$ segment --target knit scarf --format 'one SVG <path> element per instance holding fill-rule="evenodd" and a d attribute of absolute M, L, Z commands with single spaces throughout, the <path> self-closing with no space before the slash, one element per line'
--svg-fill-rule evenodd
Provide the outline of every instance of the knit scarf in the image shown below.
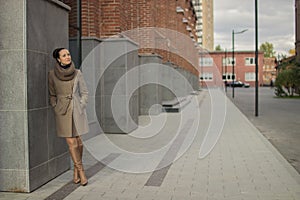
<path fill-rule="evenodd" d="M 73 61 L 70 66 L 71 67 L 69 67 L 65 69 L 58 64 L 60 63 L 56 63 L 56 64 L 54 68 L 54 72 L 57 78 L 63 81 L 67 81 L 71 80 L 75 77 L 77 70 L 76 72 L 75 68 Z"/>

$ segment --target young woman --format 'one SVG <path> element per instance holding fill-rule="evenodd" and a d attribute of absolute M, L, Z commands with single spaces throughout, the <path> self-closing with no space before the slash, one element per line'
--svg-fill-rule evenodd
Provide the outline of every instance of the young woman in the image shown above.
<path fill-rule="evenodd" d="M 48 75 L 50 103 L 54 110 L 56 126 L 57 136 L 65 138 L 68 145 L 71 157 L 74 163 L 74 175 L 73 180 L 76 184 L 80 182 L 83 186 L 87 185 L 88 181 L 85 175 L 82 162 L 83 144 L 80 138 L 80 135 L 88 133 L 89 129 L 85 107 L 86 107 L 88 96 L 88 91 L 84 80 L 81 71 L 76 69 L 71 59 L 70 52 L 64 48 L 58 48 L 53 51 L 53 57 L 57 61 L 53 70 L 50 70 Z"/>

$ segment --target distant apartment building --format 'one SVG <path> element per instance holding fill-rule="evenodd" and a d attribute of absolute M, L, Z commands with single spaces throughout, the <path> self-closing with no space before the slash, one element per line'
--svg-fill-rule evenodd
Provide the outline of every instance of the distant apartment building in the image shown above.
<path fill-rule="evenodd" d="M 213 51 L 214 49 L 214 25 L 213 4 L 213 0 L 202 0 L 203 8 L 203 47 L 209 51 Z"/>
<path fill-rule="evenodd" d="M 205 86 L 211 87 L 212 86 L 218 86 L 223 85 L 225 81 L 230 82 L 234 80 L 249 83 L 253 88 L 255 85 L 255 81 L 256 77 L 255 70 L 255 51 L 236 51 L 235 53 L 234 62 L 236 65 L 232 66 L 233 61 L 231 52 L 218 51 L 214 51 L 204 55 L 199 55 L 199 62 L 201 74 L 200 81 Z M 264 63 L 263 58 L 263 52 L 259 52 L 258 59 L 258 76 L 259 85 L 262 86 L 263 84 L 263 67 Z"/>
<path fill-rule="evenodd" d="M 274 84 L 276 77 L 276 71 L 277 61 L 275 57 L 271 58 L 264 58 L 263 61 L 263 85 L 270 85 Z"/>
<path fill-rule="evenodd" d="M 214 49 L 214 29 L 213 0 L 193 0 L 193 2 L 195 9 L 197 18 L 197 22 L 196 29 L 198 40 L 198 44 L 208 51 L 213 51 Z"/>

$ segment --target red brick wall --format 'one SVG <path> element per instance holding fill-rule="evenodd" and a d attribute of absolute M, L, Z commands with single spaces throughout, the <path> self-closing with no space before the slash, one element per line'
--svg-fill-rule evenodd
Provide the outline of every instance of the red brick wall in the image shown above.
<path fill-rule="evenodd" d="M 71 7 L 71 10 L 69 14 L 69 37 L 76 37 L 77 35 L 77 30 L 75 28 L 77 25 L 78 27 L 77 22 L 77 5 L 76 1 L 68 0 L 64 0 L 61 2 L 63 2 Z"/>
<path fill-rule="evenodd" d="M 84 0 L 86 1 L 82 1 L 82 36 L 97 37 L 101 36 L 100 35 L 100 33 L 99 26 L 101 21 L 99 20 L 101 19 L 100 14 L 101 14 L 100 9 L 99 1 L 97 0 Z"/>
<path fill-rule="evenodd" d="M 189 34 L 192 33 L 196 38 L 195 31 L 196 18 L 191 5 L 191 0 L 82 0 L 82 36 L 104 38 L 116 35 L 124 31 L 131 30 L 136 28 L 151 27 L 164 28 L 176 31 L 186 35 L 186 37 L 192 39 Z M 188 52 L 195 46 L 186 44 L 176 40 L 172 45 L 179 49 L 181 53 L 178 55 L 165 50 L 169 48 L 166 41 L 162 40 L 154 43 L 156 48 L 152 49 L 141 49 L 138 53 L 143 54 L 155 53 L 161 56 L 165 62 L 169 61 L 198 75 L 197 67 L 182 58 L 182 52 Z M 72 0 L 66 0 L 65 2 L 74 10 L 77 10 Z M 176 7 L 179 6 L 184 9 L 184 13 L 176 13 Z M 70 23 L 77 19 L 71 10 L 70 17 Z M 188 24 L 183 23 L 183 16 L 188 20 Z M 192 31 L 186 30 L 187 25 L 191 27 Z M 70 37 L 73 34 L 70 27 Z"/>
<path fill-rule="evenodd" d="M 121 32 L 121 26 L 122 26 L 124 22 L 121 18 L 121 11 L 124 4 L 121 5 L 121 1 L 123 4 L 123 0 L 98 0 L 100 3 L 100 13 L 101 11 L 100 20 L 101 23 L 100 28 L 100 36 L 101 38 L 115 35 Z"/>
<path fill-rule="evenodd" d="M 170 29 L 178 32 L 184 34 L 188 39 L 190 36 L 190 32 L 186 29 L 187 25 L 193 28 L 192 24 L 196 21 L 195 15 L 193 15 L 193 9 L 191 6 L 190 1 L 186 0 L 171 1 L 169 0 L 162 0 L 160 1 L 156 1 L 154 16 L 154 23 L 155 27 L 162 28 Z M 194 48 L 194 46 L 189 45 L 180 40 L 184 37 L 179 36 L 171 45 L 179 50 L 179 56 L 169 51 L 163 51 L 156 48 L 155 52 L 163 57 L 163 61 L 168 61 L 173 63 L 193 73 L 198 76 L 198 72 L 196 66 L 193 66 L 192 64 L 182 57 L 185 53 L 190 51 L 190 48 Z M 176 13 L 176 7 L 179 6 L 184 9 L 184 13 Z M 166 47 L 167 43 L 165 42 L 164 44 L 160 44 L 164 49 L 168 49 L 170 47 Z M 182 22 L 184 17 L 189 20 L 188 24 Z"/>

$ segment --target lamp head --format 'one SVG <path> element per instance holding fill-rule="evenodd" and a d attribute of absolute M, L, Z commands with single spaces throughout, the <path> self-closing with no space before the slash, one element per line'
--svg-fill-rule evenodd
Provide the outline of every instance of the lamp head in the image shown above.
<path fill-rule="evenodd" d="M 233 32 L 235 34 L 240 34 L 245 32 L 249 30 L 248 29 L 244 29 L 244 30 L 238 32 L 234 32 L 234 29 Z"/>

